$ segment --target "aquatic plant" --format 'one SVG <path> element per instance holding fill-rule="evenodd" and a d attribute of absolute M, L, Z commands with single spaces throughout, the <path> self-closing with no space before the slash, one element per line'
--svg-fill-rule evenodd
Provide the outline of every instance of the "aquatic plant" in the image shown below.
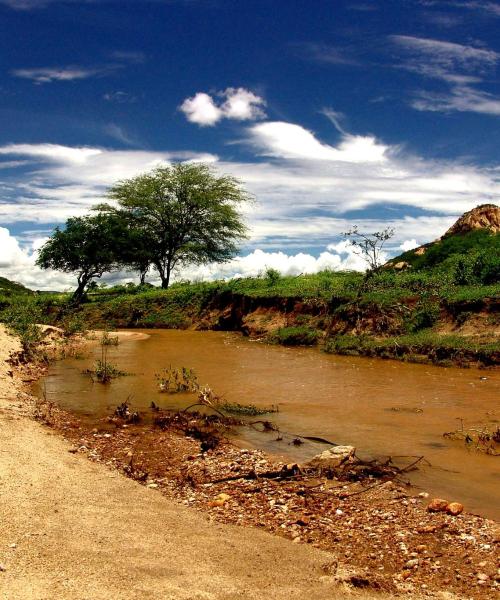
<path fill-rule="evenodd" d="M 85 370 L 84 373 L 89 375 L 94 379 L 100 383 L 109 383 L 112 379 L 127 374 L 123 371 L 119 370 L 116 366 L 109 362 L 107 357 L 109 346 L 118 344 L 118 336 L 110 336 L 108 331 L 106 329 L 102 334 L 99 343 L 101 347 L 101 358 L 95 361 L 93 368 Z"/>
<path fill-rule="evenodd" d="M 257 416 L 266 414 L 279 412 L 278 407 L 273 405 L 268 407 L 258 407 L 252 404 L 244 404 L 220 400 L 216 402 L 217 408 L 227 413 L 250 416 Z"/>
<path fill-rule="evenodd" d="M 198 382 L 196 373 L 191 369 L 185 367 L 175 368 L 170 365 L 170 366 L 159 373 L 155 374 L 155 378 L 160 392 L 167 393 L 195 393 L 199 391 L 200 387 Z"/>

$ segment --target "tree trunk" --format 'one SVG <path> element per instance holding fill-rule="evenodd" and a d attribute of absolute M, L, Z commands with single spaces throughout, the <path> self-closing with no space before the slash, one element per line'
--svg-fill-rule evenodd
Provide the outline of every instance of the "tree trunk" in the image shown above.
<path fill-rule="evenodd" d="M 162 289 L 166 289 L 169 287 L 170 277 L 170 269 L 168 266 L 166 270 L 161 276 L 162 284 Z"/>
<path fill-rule="evenodd" d="M 72 303 L 76 305 L 80 304 L 83 298 L 85 292 L 85 288 L 89 280 L 88 278 L 84 277 L 83 278 L 79 277 L 78 280 L 78 286 L 72 296 Z"/>

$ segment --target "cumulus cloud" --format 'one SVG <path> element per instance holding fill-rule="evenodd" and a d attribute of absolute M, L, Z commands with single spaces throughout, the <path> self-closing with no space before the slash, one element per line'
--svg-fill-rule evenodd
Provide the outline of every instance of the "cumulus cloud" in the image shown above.
<path fill-rule="evenodd" d="M 212 97 L 205 93 L 199 92 L 192 97 L 185 99 L 179 109 L 185 114 L 188 121 L 204 126 L 211 126 L 218 122 L 222 117 L 222 111 L 215 103 Z"/>
<path fill-rule="evenodd" d="M 215 95 L 215 97 L 203 92 L 196 93 L 193 97 L 185 99 L 179 109 L 185 114 L 188 121 L 195 123 L 201 126 L 212 126 L 224 119 L 243 120 L 254 120 L 265 116 L 262 107 L 266 105 L 264 99 L 244 88 L 227 88 L 226 90 Z"/>
<path fill-rule="evenodd" d="M 66 274 L 60 273 L 53 271 L 43 271 L 36 266 L 35 262 L 38 250 L 44 242 L 44 238 L 36 237 L 32 239 L 28 245 L 22 247 L 17 238 L 11 235 L 10 231 L 6 228 L 0 226 L 0 275 L 6 277 L 11 280 L 16 281 L 32 289 L 43 289 L 48 290 L 69 289 L 73 284 L 73 277 Z"/>
<path fill-rule="evenodd" d="M 284 276 L 296 276 L 302 274 L 310 274 L 325 270 L 337 271 L 342 270 L 366 270 L 366 265 L 348 244 L 341 243 L 327 247 L 327 251 L 323 251 L 317 256 L 307 253 L 299 252 L 295 254 L 287 254 L 281 251 L 267 252 L 259 248 L 244 256 L 238 257 L 226 263 L 189 267 L 182 270 L 182 278 L 193 280 L 203 280 L 226 279 L 240 277 L 256 277 L 262 275 L 267 269 L 272 268 L 277 270 Z"/>
<path fill-rule="evenodd" d="M 416 240 L 417 239 L 412 239 L 408 240 L 405 240 L 399 247 L 403 252 L 410 251 L 420 246 Z"/>

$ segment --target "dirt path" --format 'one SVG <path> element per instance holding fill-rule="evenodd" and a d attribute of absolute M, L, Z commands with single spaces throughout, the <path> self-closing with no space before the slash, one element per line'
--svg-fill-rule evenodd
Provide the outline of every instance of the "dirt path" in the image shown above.
<path fill-rule="evenodd" d="M 256 530 L 212 523 L 207 517 L 170 501 L 154 490 L 144 487 L 78 455 L 68 453 L 70 446 L 61 437 L 28 418 L 16 396 L 20 384 L 9 373 L 10 367 L 4 362 L 17 345 L 0 326 L 0 578 L 0 596 L 2 600 L 129 599 L 250 599 L 273 598 L 339 599 L 351 595 L 324 567 L 335 562 L 334 555 L 301 544 L 297 544 Z M 361 594 L 355 597 L 368 598 L 373 596 Z"/>

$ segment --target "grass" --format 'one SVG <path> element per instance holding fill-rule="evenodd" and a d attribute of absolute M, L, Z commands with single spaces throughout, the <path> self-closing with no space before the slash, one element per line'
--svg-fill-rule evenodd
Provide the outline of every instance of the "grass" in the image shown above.
<path fill-rule="evenodd" d="M 416 333 L 384 338 L 376 338 L 366 335 L 338 335 L 328 338 L 324 347 L 325 352 L 353 356 L 365 356 L 385 358 L 395 358 L 415 362 L 431 362 L 438 365 L 447 366 L 453 364 L 466 365 L 472 362 L 482 366 L 490 366 L 499 362 L 500 358 L 500 346 L 497 342 L 483 341 L 458 335 L 442 335 L 428 329 Z"/>

